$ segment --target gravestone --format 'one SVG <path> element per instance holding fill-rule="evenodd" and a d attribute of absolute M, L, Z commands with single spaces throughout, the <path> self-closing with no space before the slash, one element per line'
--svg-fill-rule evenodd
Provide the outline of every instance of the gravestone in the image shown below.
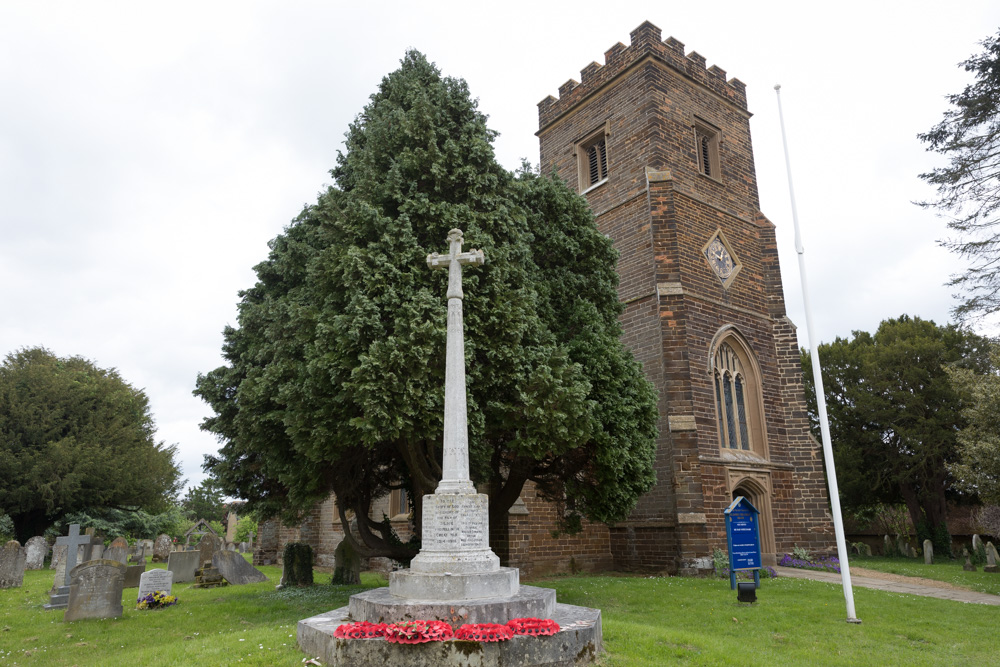
<path fill-rule="evenodd" d="M 153 543 L 153 551 L 152 562 L 166 562 L 171 550 L 172 544 L 172 539 L 167 534 L 160 534 Z"/>
<path fill-rule="evenodd" d="M 213 556 L 216 552 L 221 550 L 222 544 L 220 539 L 213 534 L 205 534 L 202 538 L 198 547 L 200 554 L 200 566 L 211 565 Z"/>
<path fill-rule="evenodd" d="M 933 559 L 934 555 L 933 548 L 933 544 L 930 539 L 925 539 L 923 544 L 924 558 L 924 562 L 928 565 L 933 564 Z"/>
<path fill-rule="evenodd" d="M 908 557 L 916 559 L 918 556 L 917 552 L 915 548 L 912 544 L 907 543 L 908 555 Z"/>
<path fill-rule="evenodd" d="M 240 542 L 238 546 L 238 551 L 241 553 L 246 553 L 248 549 L 248 544 L 245 540 L 244 542 Z"/>
<path fill-rule="evenodd" d="M 90 557 L 88 560 L 93 560 L 100 559 L 104 558 L 105 547 L 102 542 L 97 544 L 93 545 Z"/>
<path fill-rule="evenodd" d="M 987 542 L 985 551 L 986 549 L 987 562 L 984 568 L 984 572 L 994 573 L 998 573 L 998 554 L 996 549 L 992 542 Z"/>
<path fill-rule="evenodd" d="M 108 548 L 104 551 L 103 558 L 107 560 L 114 560 L 123 564 L 127 564 L 129 548 L 128 542 L 125 538 L 119 537 L 112 541 Z"/>
<path fill-rule="evenodd" d="M 888 556 L 892 555 L 893 551 L 892 546 L 892 542 L 890 536 L 886 534 L 883 539 L 883 556 Z"/>
<path fill-rule="evenodd" d="M 905 557 L 909 557 L 909 546 L 905 540 L 902 536 L 897 536 L 896 543 L 896 550 L 898 554 Z"/>
<path fill-rule="evenodd" d="M 965 557 L 965 562 L 963 566 L 963 571 L 976 571 L 976 567 L 972 562 L 970 553 L 967 549 L 963 548 L 963 554 Z"/>
<path fill-rule="evenodd" d="M 159 591 L 169 595 L 171 594 L 174 573 L 169 570 L 156 568 L 145 572 L 141 574 L 139 580 L 137 600 L 141 600 L 145 596 Z"/>
<path fill-rule="evenodd" d="M 862 542 L 860 545 L 860 555 L 871 557 L 872 555 L 872 550 L 870 546 L 866 543 Z"/>
<path fill-rule="evenodd" d="M 26 569 L 31 570 L 39 570 L 44 568 L 44 559 L 48 553 L 49 547 L 47 540 L 44 537 L 36 536 L 29 539 L 25 545 L 26 553 Z"/>
<path fill-rule="evenodd" d="M 131 560 L 132 564 L 146 566 L 146 549 L 145 545 L 141 544 L 137 544 L 135 549 L 133 550 L 133 554 Z"/>
<path fill-rule="evenodd" d="M 196 551 L 171 551 L 168 556 L 168 561 L 167 569 L 173 573 L 173 583 L 181 583 L 195 580 L 196 573 L 200 565 L 200 552 Z"/>
<path fill-rule="evenodd" d="M 233 543 L 228 543 L 226 546 L 226 551 L 235 552 L 236 550 L 236 545 Z"/>
<path fill-rule="evenodd" d="M 91 560 L 76 566 L 70 572 L 71 583 L 68 604 L 63 621 L 68 622 L 84 619 L 118 618 L 123 614 L 122 596 L 126 566 L 118 561 L 105 559 Z"/>
<path fill-rule="evenodd" d="M 10 540 L 0 550 L 0 589 L 14 588 L 22 586 L 26 562 L 26 550 L 17 540 Z"/>
<path fill-rule="evenodd" d="M 56 547 L 62 546 L 65 550 L 64 555 L 57 566 L 55 579 L 53 587 L 50 591 L 50 602 L 43 607 L 46 609 L 66 608 L 70 593 L 70 574 L 77 564 L 90 559 L 92 548 L 95 543 L 100 543 L 99 539 L 90 534 L 80 535 L 80 524 L 71 524 L 67 536 L 61 536 L 56 539 Z"/>
<path fill-rule="evenodd" d="M 248 563 L 243 556 L 235 552 L 229 550 L 217 552 L 213 557 L 212 564 L 226 581 L 234 585 L 239 585 L 264 582 L 269 580 L 265 575 Z"/>
<path fill-rule="evenodd" d="M 145 571 L 145 563 L 140 565 L 127 565 L 125 571 L 123 588 L 135 588 L 139 586 L 140 578 Z"/>
<path fill-rule="evenodd" d="M 974 534 L 972 537 L 972 552 L 975 553 L 979 551 L 983 547 L 983 542 L 978 534 Z"/>

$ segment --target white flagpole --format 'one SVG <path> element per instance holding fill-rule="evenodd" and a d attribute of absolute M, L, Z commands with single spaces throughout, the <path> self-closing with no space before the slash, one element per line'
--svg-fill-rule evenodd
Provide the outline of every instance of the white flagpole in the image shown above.
<path fill-rule="evenodd" d="M 862 623 L 856 616 L 853 592 L 837 482 L 820 363 L 817 346 L 813 338 L 814 330 L 809 303 L 804 253 L 799 227 L 788 148 L 780 97 L 780 85 L 775 85 L 783 144 L 795 237 L 795 243 L 798 260 L 802 289 L 807 331 L 813 371 L 826 471 L 842 578 L 843 590 L 846 602 L 847 619 L 848 623 Z"/>

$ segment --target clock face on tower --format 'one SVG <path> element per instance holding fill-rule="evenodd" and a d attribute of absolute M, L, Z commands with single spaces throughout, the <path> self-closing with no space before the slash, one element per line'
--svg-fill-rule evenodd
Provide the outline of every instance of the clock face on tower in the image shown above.
<path fill-rule="evenodd" d="M 703 251 L 708 263 L 724 285 L 728 287 L 741 265 L 733 255 L 720 230 L 714 236 L 705 247 Z"/>

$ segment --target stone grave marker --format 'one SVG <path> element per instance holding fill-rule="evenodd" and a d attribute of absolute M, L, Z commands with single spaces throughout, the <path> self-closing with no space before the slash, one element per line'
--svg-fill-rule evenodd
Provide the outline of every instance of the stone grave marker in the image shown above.
<path fill-rule="evenodd" d="M 93 545 L 91 554 L 89 560 L 101 559 L 104 557 L 105 547 L 102 542 L 97 544 Z"/>
<path fill-rule="evenodd" d="M 0 550 L 0 589 L 13 588 L 22 586 L 26 562 L 26 550 L 17 540 L 10 540 Z"/>
<path fill-rule="evenodd" d="M 222 544 L 220 539 L 213 534 L 209 534 L 204 535 L 199 543 L 200 563 L 201 566 L 210 565 L 213 557 L 216 552 L 221 550 Z"/>
<path fill-rule="evenodd" d="M 971 556 L 969 550 L 963 547 L 963 555 L 965 558 L 965 562 L 963 566 L 963 571 L 976 571 L 976 567 L 971 561 Z"/>
<path fill-rule="evenodd" d="M 141 574 L 139 580 L 137 600 L 141 600 L 145 596 L 159 591 L 169 595 L 172 591 L 172 586 L 174 573 L 169 570 L 156 568 L 145 572 Z"/>
<path fill-rule="evenodd" d="M 245 541 L 239 543 L 238 547 L 238 551 L 241 553 L 246 553 L 248 549 L 248 543 Z"/>
<path fill-rule="evenodd" d="M 972 552 L 978 552 L 983 545 L 981 538 L 978 534 L 973 534 L 972 539 Z"/>
<path fill-rule="evenodd" d="M 200 552 L 196 551 L 170 551 L 168 558 L 168 562 L 167 569 L 173 573 L 173 583 L 180 583 L 194 581 L 196 573 L 200 565 Z"/>
<path fill-rule="evenodd" d="M 144 573 L 146 568 L 145 564 L 139 565 L 127 565 L 125 571 L 123 588 L 137 588 L 139 585 L 141 575 Z"/>
<path fill-rule="evenodd" d="M 48 543 L 44 537 L 36 536 L 29 539 L 25 545 L 26 553 L 26 569 L 31 570 L 39 570 L 44 568 L 44 559 L 48 553 L 49 547 Z"/>
<path fill-rule="evenodd" d="M 137 543 L 136 547 L 133 551 L 131 562 L 132 564 L 146 566 L 146 548 L 144 544 Z"/>
<path fill-rule="evenodd" d="M 994 573 L 998 573 L 998 560 L 1000 557 L 995 547 L 992 542 L 987 542 L 986 547 L 987 562 L 984 568 L 984 572 Z"/>
<path fill-rule="evenodd" d="M 933 548 L 933 544 L 930 539 L 925 539 L 923 543 L 924 559 L 925 564 L 929 565 L 933 563 L 934 553 Z"/>
<path fill-rule="evenodd" d="M 862 542 L 860 545 L 860 550 L 861 554 L 868 557 L 872 557 L 872 550 L 870 546 L 866 543 Z"/>
<path fill-rule="evenodd" d="M 888 556 L 892 554 L 892 544 L 890 536 L 886 534 L 883 539 L 883 556 Z"/>
<path fill-rule="evenodd" d="M 235 585 L 264 582 L 269 580 L 265 575 L 248 563 L 243 556 L 234 551 L 218 551 L 213 557 L 212 564 L 229 583 Z"/>
<path fill-rule="evenodd" d="M 117 618 L 122 616 L 123 611 L 122 598 L 126 566 L 119 561 L 104 559 L 88 561 L 74 567 L 70 572 L 71 582 L 68 604 L 63 621 L 70 622 L 83 619 Z"/>
<path fill-rule="evenodd" d="M 114 560 L 127 565 L 129 546 L 125 538 L 119 537 L 114 540 L 104 552 L 103 558 L 107 560 Z"/>
<path fill-rule="evenodd" d="M 896 543 L 896 550 L 898 554 L 905 557 L 909 557 L 909 546 L 905 540 L 903 536 L 897 536 Z"/>
<path fill-rule="evenodd" d="M 76 564 L 90 559 L 92 548 L 95 543 L 100 543 L 99 539 L 90 534 L 80 535 L 80 524 L 71 524 L 67 536 L 59 536 L 56 541 L 56 548 L 63 546 L 64 553 L 57 566 L 53 588 L 50 591 L 50 604 L 44 605 L 44 609 L 66 608 L 70 592 L 70 573 Z"/>
<path fill-rule="evenodd" d="M 52 546 L 52 558 L 50 562 L 49 569 L 57 569 L 59 562 L 65 559 L 66 546 L 57 544 Z"/>
<path fill-rule="evenodd" d="M 171 550 L 172 544 L 172 539 L 167 534 L 160 534 L 153 543 L 152 552 L 152 562 L 166 562 Z"/>

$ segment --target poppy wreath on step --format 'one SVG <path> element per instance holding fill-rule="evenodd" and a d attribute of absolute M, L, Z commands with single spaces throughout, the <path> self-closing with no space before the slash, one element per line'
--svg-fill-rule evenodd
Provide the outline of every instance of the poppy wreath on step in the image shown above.
<path fill-rule="evenodd" d="M 553 635 L 560 630 L 560 626 L 554 621 L 550 619 L 526 618 L 517 618 L 509 621 L 507 625 L 511 630 L 514 635 L 519 635 L 540 636 Z"/>
<path fill-rule="evenodd" d="M 337 627 L 334 633 L 334 638 L 359 639 L 367 639 L 385 637 L 386 624 L 380 623 L 375 624 L 364 621 L 359 622 L 344 624 Z"/>
<path fill-rule="evenodd" d="M 469 640 L 481 642 L 496 642 L 510 639 L 513 635 L 512 630 L 506 625 L 487 623 L 480 624 L 466 624 L 460 627 L 456 634 L 456 638 L 462 640 Z"/>
<path fill-rule="evenodd" d="M 388 642 L 405 644 L 413 644 L 452 639 L 454 635 L 450 625 L 441 621 L 419 621 L 414 621 L 387 625 L 384 637 Z"/>

